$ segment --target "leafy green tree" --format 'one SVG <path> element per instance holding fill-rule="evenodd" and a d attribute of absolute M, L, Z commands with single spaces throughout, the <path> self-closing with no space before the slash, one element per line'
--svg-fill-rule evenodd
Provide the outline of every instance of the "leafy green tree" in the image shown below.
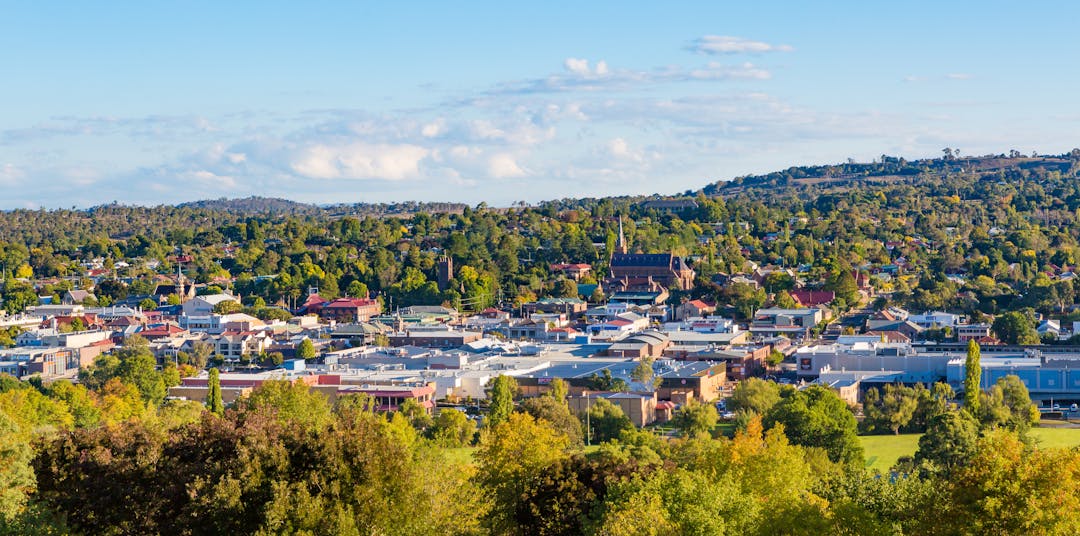
<path fill-rule="evenodd" d="M 410 398 L 405 400 L 399 407 L 398 412 L 407 418 L 411 426 L 418 431 L 423 432 L 432 426 L 434 422 L 428 411 L 415 400 Z"/>
<path fill-rule="evenodd" d="M 312 360 L 316 357 L 316 352 L 313 341 L 305 337 L 296 347 L 295 354 L 297 359 Z"/>
<path fill-rule="evenodd" d="M 556 297 L 571 298 L 579 298 L 577 283 L 571 279 L 561 279 L 556 284 L 553 293 Z"/>
<path fill-rule="evenodd" d="M 1004 430 L 995 430 L 976 440 L 971 457 L 949 474 L 949 488 L 945 503 L 949 505 L 949 515 L 940 520 L 938 530 L 953 534 L 1074 534 L 1080 527 L 1080 517 L 1076 510 L 1080 505 L 1080 484 L 1075 471 L 1061 469 L 1077 467 L 1080 457 L 1074 449 L 1031 449 L 1014 434 Z"/>
<path fill-rule="evenodd" d="M 845 403 L 832 391 L 825 386 L 812 385 L 800 391 L 786 392 L 787 396 L 769 410 L 764 419 L 764 423 L 767 428 L 783 425 L 784 431 L 791 443 L 808 447 L 818 447 L 824 449 L 831 461 L 857 464 L 862 462 L 863 450 L 857 434 L 857 424 L 854 416 Z"/>
<path fill-rule="evenodd" d="M 525 399 L 521 404 L 521 409 L 532 416 L 538 421 L 546 421 L 559 432 L 567 436 L 571 448 L 579 448 L 584 445 L 581 424 L 577 417 L 572 414 L 567 404 L 552 397 L 541 396 Z"/>
<path fill-rule="evenodd" d="M 926 433 L 919 438 L 919 446 L 915 456 L 915 462 L 928 461 L 945 470 L 950 471 L 966 463 L 975 451 L 975 446 L 978 439 L 978 425 L 968 412 L 949 411 L 931 419 L 928 425 Z"/>
<path fill-rule="evenodd" d="M 918 399 L 915 389 L 897 384 L 886 384 L 880 391 L 876 388 L 871 388 L 865 395 L 863 404 L 865 416 L 863 423 L 864 427 L 870 432 L 891 431 L 894 435 L 899 434 L 900 429 L 906 427 L 913 418 L 918 407 Z"/>
<path fill-rule="evenodd" d="M 10 519 L 20 512 L 25 505 L 28 493 L 32 490 L 36 480 L 29 464 L 34 453 L 30 443 L 31 434 L 24 432 L 16 421 L 7 415 L 5 411 L 0 411 L 0 519 Z"/>
<path fill-rule="evenodd" d="M 1002 427 L 1022 435 L 1026 434 L 1031 427 L 1039 422 L 1040 415 L 1037 407 L 1031 400 L 1029 391 L 1019 377 L 1012 375 L 1008 375 L 1001 378 L 987 391 L 981 394 L 979 407 L 981 411 L 977 415 L 983 426 L 989 428 Z"/>
<path fill-rule="evenodd" d="M 546 393 L 557 401 L 561 403 L 565 404 L 569 391 L 569 384 L 561 378 L 553 378 L 549 384 L 550 390 Z"/>
<path fill-rule="evenodd" d="M 243 308 L 240 302 L 233 300 L 224 300 L 215 305 L 211 311 L 215 314 L 231 314 L 240 312 Z"/>
<path fill-rule="evenodd" d="M 482 434 L 480 446 L 475 456 L 477 461 L 476 482 L 491 495 L 492 506 L 484 516 L 484 524 L 492 533 L 503 534 L 514 533 L 518 528 L 515 519 L 515 513 L 529 483 L 547 471 L 551 464 L 564 457 L 568 442 L 566 436 L 557 432 L 551 427 L 540 424 L 530 415 L 522 413 L 512 413 L 507 418 L 492 425 Z"/>
<path fill-rule="evenodd" d="M 793 309 L 797 307 L 797 303 L 787 290 L 782 290 L 776 294 L 774 298 L 774 305 L 777 307 L 787 309 Z"/>
<path fill-rule="evenodd" d="M 973 416 L 979 415 L 979 398 L 981 391 L 981 367 L 980 360 L 981 354 L 979 344 L 972 340 L 968 344 L 967 353 L 965 364 L 964 389 L 965 387 L 964 402 L 965 409 Z"/>
<path fill-rule="evenodd" d="M 914 415 L 907 428 L 908 432 L 925 432 L 929 421 L 936 416 L 951 410 L 951 400 L 955 397 L 955 393 L 949 384 L 942 382 L 936 382 L 931 389 L 927 389 L 920 383 L 914 387 L 918 404 Z"/>
<path fill-rule="evenodd" d="M 1033 323 L 1027 314 L 1019 311 L 1011 311 L 997 317 L 992 324 L 992 328 L 995 334 L 1004 342 L 1011 344 L 1039 344 L 1041 341 Z"/>
<path fill-rule="evenodd" d="M 224 410 L 220 380 L 220 374 L 218 368 L 211 368 L 209 372 L 208 387 L 208 391 L 206 401 L 208 411 L 219 416 L 223 414 Z"/>
<path fill-rule="evenodd" d="M 262 414 L 272 416 L 282 424 L 297 424 L 308 429 L 317 430 L 329 423 L 331 416 L 330 406 L 325 396 L 321 393 L 311 390 L 305 383 L 286 380 L 268 380 L 253 390 L 250 395 L 237 402 L 243 415 L 255 415 Z"/>
<path fill-rule="evenodd" d="M 697 401 L 692 399 L 677 410 L 672 420 L 672 424 L 681 435 L 687 437 L 708 436 L 717 423 L 718 415 L 715 407 L 711 404 Z"/>
<path fill-rule="evenodd" d="M 639 359 L 638 365 L 631 371 L 631 378 L 635 381 L 644 385 L 649 392 L 654 391 L 662 381 L 661 377 L 655 375 L 654 365 L 655 357 L 647 356 Z"/>
<path fill-rule="evenodd" d="M 836 300 L 840 300 L 849 306 L 856 304 L 859 300 L 858 286 L 851 269 L 839 266 L 834 266 L 831 270 L 823 289 L 834 291 Z"/>
<path fill-rule="evenodd" d="M 369 294 L 369 290 L 366 284 L 358 280 L 354 280 L 347 286 L 346 294 L 351 297 L 358 298 L 366 298 Z"/>
<path fill-rule="evenodd" d="M 517 383 L 511 376 L 500 375 L 492 380 L 492 384 L 490 398 L 489 410 L 486 422 L 486 426 L 493 427 L 507 420 L 514 410 L 514 400 L 517 390 Z"/>
<path fill-rule="evenodd" d="M 780 401 L 780 386 L 774 382 L 756 378 L 748 378 L 738 383 L 733 390 L 731 395 L 727 400 L 727 406 L 729 410 L 751 412 L 759 415 L 763 415 L 776 404 Z"/>
<path fill-rule="evenodd" d="M 2 293 L 0 293 L 2 300 L 4 310 L 11 314 L 16 314 L 21 312 L 30 306 L 37 304 L 38 300 L 37 294 L 31 286 L 20 282 L 6 281 Z"/>
<path fill-rule="evenodd" d="M 606 368 L 601 370 L 600 374 L 592 373 L 588 379 L 588 388 L 592 390 L 601 391 L 624 392 L 629 391 L 629 386 L 626 381 L 621 378 L 614 378 L 609 369 Z"/>
<path fill-rule="evenodd" d="M 115 371 L 117 377 L 125 382 L 133 385 L 138 389 L 144 400 L 156 406 L 165 398 L 166 387 L 163 377 L 156 369 L 156 360 L 150 351 L 148 342 L 142 336 L 134 335 L 125 339 L 123 347 L 117 349 L 113 352 L 118 361 Z"/>
<path fill-rule="evenodd" d="M 589 401 L 587 410 L 588 418 L 583 414 L 580 418 L 583 424 L 588 424 L 589 428 L 586 432 L 591 442 L 598 443 L 617 439 L 625 432 L 633 430 L 633 423 L 625 414 L 620 407 L 603 398 L 594 398 Z"/>
<path fill-rule="evenodd" d="M 463 412 L 451 408 L 441 410 L 435 418 L 433 426 L 428 429 L 428 435 L 437 445 L 448 448 L 458 448 L 468 446 L 472 442 L 476 432 L 476 423 Z"/>
<path fill-rule="evenodd" d="M 74 384 L 66 380 L 59 380 L 49 384 L 49 397 L 65 402 L 74 419 L 74 427 L 89 427 L 97 425 L 101 418 L 101 412 L 86 386 L 81 384 Z"/>

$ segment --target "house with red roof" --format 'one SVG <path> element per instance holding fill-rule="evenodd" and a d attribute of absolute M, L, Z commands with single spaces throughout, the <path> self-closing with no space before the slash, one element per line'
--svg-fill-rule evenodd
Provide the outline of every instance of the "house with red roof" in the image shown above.
<path fill-rule="evenodd" d="M 832 302 L 835 298 L 835 291 L 804 289 L 795 289 L 788 292 L 798 305 L 802 307 L 816 307 L 822 305 L 826 305 Z"/>
<path fill-rule="evenodd" d="M 551 271 L 559 273 L 575 281 L 580 281 L 582 278 L 590 273 L 592 268 L 590 264 L 580 263 L 571 264 L 561 263 L 559 264 L 552 264 L 550 267 Z"/>
<path fill-rule="evenodd" d="M 675 319 L 680 321 L 690 318 L 702 317 L 708 314 L 716 312 L 716 305 L 699 299 L 686 301 L 674 309 Z"/>
<path fill-rule="evenodd" d="M 325 304 L 329 303 L 329 301 L 323 298 L 317 293 L 314 292 L 309 294 L 302 305 L 297 309 L 296 313 L 299 315 L 318 314 L 320 310 Z"/>
<path fill-rule="evenodd" d="M 189 333 L 187 330 L 173 323 L 165 323 L 150 326 L 137 333 L 149 341 L 153 341 L 158 339 L 167 338 Z"/>

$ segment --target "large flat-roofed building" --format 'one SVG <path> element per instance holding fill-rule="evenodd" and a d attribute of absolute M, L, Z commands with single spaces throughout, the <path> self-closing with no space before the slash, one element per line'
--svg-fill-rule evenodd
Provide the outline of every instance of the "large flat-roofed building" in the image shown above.
<path fill-rule="evenodd" d="M 308 386 L 312 390 L 325 394 L 331 403 L 339 397 L 362 394 L 372 397 L 377 411 L 396 411 L 405 400 L 414 399 L 429 412 L 434 408 L 435 384 L 419 381 L 400 383 L 389 381 L 377 383 L 370 377 L 329 373 L 317 373 L 306 371 L 294 372 L 278 370 L 255 373 L 221 373 L 219 378 L 224 402 L 231 403 L 269 381 L 287 381 Z M 205 402 L 208 391 L 209 376 L 205 373 L 199 376 L 182 379 L 180 385 L 169 388 L 169 396 Z"/>
<path fill-rule="evenodd" d="M 397 333 L 387 336 L 392 347 L 408 346 L 417 346 L 431 348 L 455 348 L 481 339 L 483 335 L 479 332 L 441 330 L 408 330 L 402 333 Z"/>
<path fill-rule="evenodd" d="M 818 308 L 788 309 L 772 308 L 758 309 L 750 325 L 750 331 L 757 335 L 784 335 L 798 337 L 806 337 L 814 327 L 826 318 L 823 310 Z"/>
<path fill-rule="evenodd" d="M 567 402 L 572 413 L 582 416 L 595 401 L 602 398 L 619 407 L 635 426 L 642 427 L 652 423 L 656 420 L 656 409 L 658 401 L 655 393 L 627 392 L 586 392 L 587 394 L 568 397 Z"/>
<path fill-rule="evenodd" d="M 93 357 L 84 360 L 82 352 L 77 349 L 61 347 L 18 347 L 7 349 L 0 349 L 0 360 L 9 364 L 4 368 L 20 379 L 39 374 L 44 380 L 76 376 L 80 366 L 88 366 L 92 363 Z"/>
<path fill-rule="evenodd" d="M 656 391 L 658 398 L 683 404 L 692 399 L 709 402 L 719 397 L 723 386 L 727 379 L 726 364 L 705 361 L 693 362 L 672 362 L 668 361 L 663 364 L 669 370 L 661 370 L 659 376 L 661 380 L 660 384 Z"/>

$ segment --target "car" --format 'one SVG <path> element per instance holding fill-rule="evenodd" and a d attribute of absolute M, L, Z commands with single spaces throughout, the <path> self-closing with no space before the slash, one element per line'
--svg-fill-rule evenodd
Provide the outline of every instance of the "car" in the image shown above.
<path fill-rule="evenodd" d="M 1060 405 L 1055 403 L 1052 408 L 1055 411 L 1060 411 L 1061 408 Z"/>
<path fill-rule="evenodd" d="M 1072 403 L 1069 409 L 1069 411 L 1073 412 L 1077 412 L 1080 408 L 1077 403 Z"/>
<path fill-rule="evenodd" d="M 721 414 L 721 417 L 725 419 L 731 419 L 735 417 L 735 413 L 734 412 L 726 411 Z"/>

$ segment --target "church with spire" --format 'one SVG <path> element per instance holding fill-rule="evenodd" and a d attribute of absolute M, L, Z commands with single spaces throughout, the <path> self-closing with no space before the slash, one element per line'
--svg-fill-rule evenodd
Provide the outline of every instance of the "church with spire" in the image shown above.
<path fill-rule="evenodd" d="M 610 275 L 604 283 L 605 288 L 617 290 L 655 292 L 668 289 L 685 290 L 692 288 L 695 272 L 688 266 L 683 258 L 670 253 L 630 253 L 620 216 L 618 243 L 610 259 Z"/>

